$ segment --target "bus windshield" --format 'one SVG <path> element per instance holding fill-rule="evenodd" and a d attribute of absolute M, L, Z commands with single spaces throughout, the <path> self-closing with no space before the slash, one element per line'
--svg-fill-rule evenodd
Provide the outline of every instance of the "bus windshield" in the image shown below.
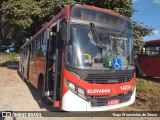
<path fill-rule="evenodd" d="M 71 66 L 80 68 L 89 69 L 113 69 L 113 58 L 117 58 L 121 60 L 122 70 L 134 69 L 131 62 L 133 58 L 133 53 L 132 55 L 133 49 L 133 44 L 132 35 L 121 32 L 112 31 L 108 29 L 101 28 L 96 26 L 96 32 L 97 32 L 100 39 L 101 47 L 97 47 L 99 43 L 94 39 L 92 29 L 90 25 L 71 24 L 71 32 L 70 39 L 67 44 L 66 53 L 65 60 L 66 58 L 66 63 Z"/>

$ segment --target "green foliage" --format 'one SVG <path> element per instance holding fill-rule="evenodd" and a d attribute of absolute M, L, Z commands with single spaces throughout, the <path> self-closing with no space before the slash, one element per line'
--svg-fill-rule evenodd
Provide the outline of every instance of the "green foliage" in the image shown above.
<path fill-rule="evenodd" d="M 0 14 L 1 19 L 3 23 L 3 34 L 0 34 L 0 43 L 5 43 L 4 41 L 8 39 L 14 43 L 17 41 L 22 41 L 26 38 L 30 38 L 32 36 L 47 22 L 62 9 L 65 5 L 76 2 L 81 2 L 82 4 L 86 4 L 95 6 L 112 10 L 113 11 L 125 16 L 130 19 L 132 19 L 131 18 L 135 11 L 132 4 L 132 0 L 93 0 L 95 1 L 89 0 L 2 0 L 1 3 L 2 14 Z M 144 43 L 143 42 L 143 37 L 152 33 L 152 29 L 150 28 L 144 27 L 140 25 L 133 21 L 132 23 L 134 35 L 135 45 L 135 47 L 142 47 Z"/>
<path fill-rule="evenodd" d="M 14 53 L 16 52 L 12 52 L 10 53 L 0 53 L 0 67 L 6 67 L 8 65 L 18 65 L 19 63 L 20 58 L 19 54 Z"/>
<path fill-rule="evenodd" d="M 18 61 L 18 57 L 17 59 L 18 55 L 14 52 L 8 54 L 9 61 L 15 62 L 13 61 Z"/>
<path fill-rule="evenodd" d="M 3 13 L 3 22 L 7 22 L 11 25 L 18 26 L 20 26 L 25 29 L 29 27 L 30 27 L 33 22 L 33 20 L 31 18 L 40 14 L 41 10 L 37 5 L 37 3 L 32 0 L 10 0 L 7 2 L 3 3 L 2 11 Z"/>
<path fill-rule="evenodd" d="M 134 40 L 134 44 L 136 49 L 140 49 L 143 48 L 144 44 L 143 37 L 147 36 L 148 35 L 152 34 L 153 29 L 151 28 L 149 28 L 146 26 L 147 27 L 141 26 L 136 22 L 132 21 L 133 32 L 134 34 L 133 33 Z"/>

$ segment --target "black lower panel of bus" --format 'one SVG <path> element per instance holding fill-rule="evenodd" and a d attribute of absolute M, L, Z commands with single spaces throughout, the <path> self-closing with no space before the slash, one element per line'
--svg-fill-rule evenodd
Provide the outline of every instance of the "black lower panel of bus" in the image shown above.
<path fill-rule="evenodd" d="M 50 59 L 49 66 L 47 73 L 48 71 L 48 89 L 51 91 L 53 91 L 53 82 L 54 84 L 53 80 L 54 82 L 53 76 L 54 78 L 53 73 L 53 60 L 51 61 Z"/>
<path fill-rule="evenodd" d="M 50 68 L 48 72 L 48 89 L 49 91 L 53 91 L 54 94 L 54 83 L 56 78 L 54 77 L 56 76 L 55 73 L 56 75 L 54 68 L 55 70 L 55 66 L 54 62 L 50 61 L 50 66 L 49 64 Z M 60 98 L 60 87 L 57 87 L 56 90 L 57 94 L 56 95 L 56 100 L 59 100 Z M 61 84 L 59 82 L 61 81 L 57 81 L 57 85 L 55 86 L 59 86 Z M 50 97 L 52 98 L 52 94 Z M 57 77 L 57 79 L 58 79 L 58 78 Z"/>
<path fill-rule="evenodd" d="M 99 106 L 108 106 L 108 105 L 107 101 L 110 100 L 112 100 L 119 99 L 119 103 L 121 103 L 129 101 L 131 97 L 132 93 L 133 92 L 129 92 L 125 94 L 119 94 L 114 96 L 100 97 L 88 98 L 88 100 L 92 103 L 90 104 L 94 107 Z"/>

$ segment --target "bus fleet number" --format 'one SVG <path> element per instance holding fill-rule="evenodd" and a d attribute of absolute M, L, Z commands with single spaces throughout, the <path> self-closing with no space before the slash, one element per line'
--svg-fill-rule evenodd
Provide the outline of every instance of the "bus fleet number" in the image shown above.
<path fill-rule="evenodd" d="M 125 86 L 121 86 L 120 89 L 121 91 L 125 91 L 131 89 L 131 85 L 123 85 Z"/>

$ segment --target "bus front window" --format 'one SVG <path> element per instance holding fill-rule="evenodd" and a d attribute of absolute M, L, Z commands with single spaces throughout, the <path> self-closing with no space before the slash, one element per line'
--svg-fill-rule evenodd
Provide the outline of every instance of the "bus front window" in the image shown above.
<path fill-rule="evenodd" d="M 121 60 L 122 68 L 123 70 L 128 69 L 134 69 L 131 65 L 132 54 L 133 46 L 132 35 L 126 34 L 124 33 L 123 35 L 119 36 L 120 32 L 112 31 L 107 29 L 96 27 L 98 35 L 100 38 L 101 47 L 98 47 L 98 43 L 97 42 L 93 37 L 94 36 L 89 25 L 84 25 L 72 24 L 71 27 L 71 34 L 70 39 L 67 44 L 66 53 L 65 60 L 66 58 L 66 63 L 71 66 L 80 68 L 89 69 L 113 69 L 113 58 L 117 58 Z"/>

